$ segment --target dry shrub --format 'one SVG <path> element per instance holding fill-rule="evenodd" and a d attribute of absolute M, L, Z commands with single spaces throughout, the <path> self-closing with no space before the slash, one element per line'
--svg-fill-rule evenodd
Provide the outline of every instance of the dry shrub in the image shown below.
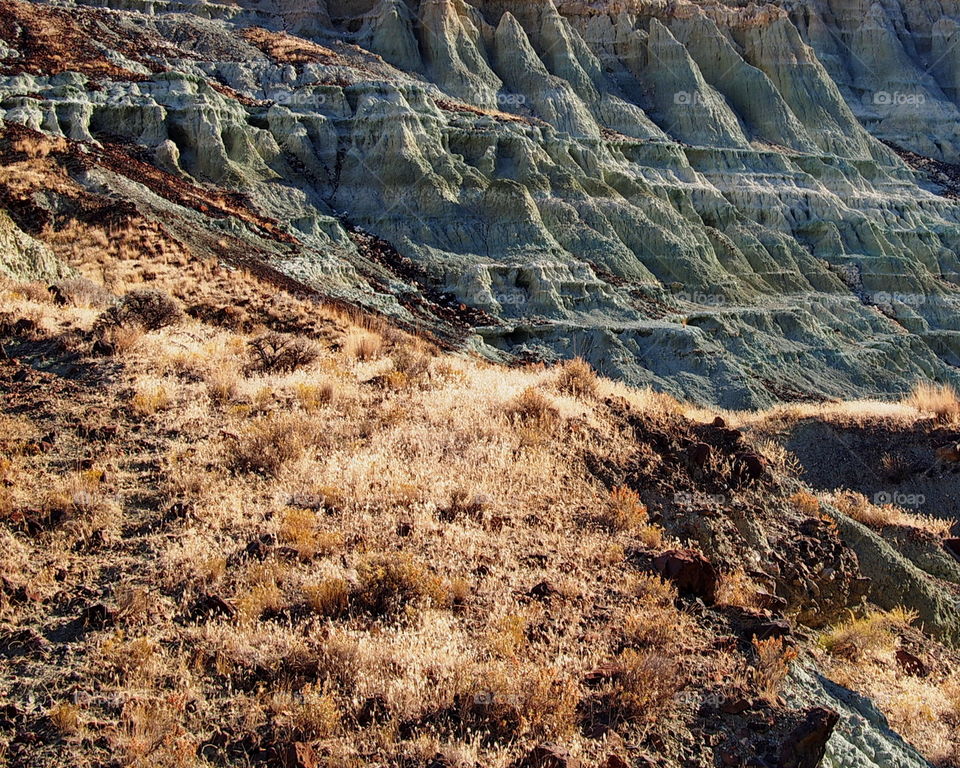
<path fill-rule="evenodd" d="M 527 645 L 526 630 L 528 621 L 525 616 L 517 613 L 511 613 L 500 617 L 491 623 L 486 634 L 486 645 L 495 656 L 501 658 L 513 658 Z"/>
<path fill-rule="evenodd" d="M 274 560 L 252 565 L 244 574 L 234 598 L 234 602 L 240 619 L 246 622 L 258 621 L 266 612 L 277 613 L 287 605 L 280 583 L 284 574 L 284 567 Z"/>
<path fill-rule="evenodd" d="M 626 585 L 628 594 L 632 595 L 645 604 L 662 605 L 673 605 L 678 595 L 675 585 L 656 575 L 644 573 L 632 575 Z"/>
<path fill-rule="evenodd" d="M 268 708 L 273 712 L 273 721 L 277 737 L 284 742 L 311 741 L 333 737 L 341 727 L 342 714 L 333 694 L 322 686 L 315 684 L 307 684 L 297 693 L 284 691 L 273 694 Z"/>
<path fill-rule="evenodd" d="M 913 407 L 922 412 L 932 413 L 938 422 L 954 422 L 960 414 L 960 399 L 951 385 L 936 384 L 928 381 L 920 381 L 913 388 L 911 392 L 902 402 L 906 405 Z"/>
<path fill-rule="evenodd" d="M 634 605 L 623 618 L 620 641 L 623 648 L 674 650 L 684 640 L 689 639 L 692 629 L 690 620 L 675 607 L 677 591 L 674 585 L 657 576 L 648 574 L 637 574 L 627 582 L 627 593 L 636 597 Z"/>
<path fill-rule="evenodd" d="M 499 662 L 479 668 L 468 685 L 461 712 L 456 720 L 458 729 L 466 729 L 468 733 L 480 734 L 486 743 L 502 743 L 525 737 L 541 740 L 554 740 L 568 737 L 574 729 L 577 721 L 578 692 L 575 683 L 556 669 L 529 663 L 519 667 L 512 665 L 506 668 Z"/>
<path fill-rule="evenodd" d="M 798 654 L 797 650 L 782 638 L 769 638 L 764 640 L 754 639 L 753 646 L 757 656 L 757 663 L 753 671 L 753 686 L 762 699 L 775 704 L 790 670 L 790 663 L 797 658 Z"/>
<path fill-rule="evenodd" d="M 319 383 L 298 383 L 295 388 L 295 395 L 301 407 L 308 412 L 314 412 L 326 405 L 333 403 L 337 398 L 337 386 L 331 381 L 326 381 Z"/>
<path fill-rule="evenodd" d="M 430 372 L 431 356 L 418 347 L 412 346 L 403 346 L 392 353 L 393 369 L 395 373 L 402 374 L 410 384 L 423 385 Z"/>
<path fill-rule="evenodd" d="M 68 736 L 75 735 L 80 731 L 82 726 L 81 715 L 79 708 L 73 704 L 66 702 L 62 702 L 47 710 L 47 715 L 54 726 L 61 734 Z"/>
<path fill-rule="evenodd" d="M 624 648 L 643 649 L 664 649 L 673 648 L 677 645 L 678 635 L 689 622 L 673 606 L 653 605 L 646 605 L 630 611 L 622 619 L 621 644 Z"/>
<path fill-rule="evenodd" d="M 779 441 L 768 438 L 762 438 L 753 442 L 754 448 L 768 463 L 775 473 L 796 477 L 802 473 L 803 467 L 797 456 L 785 448 Z"/>
<path fill-rule="evenodd" d="M 101 352 L 114 356 L 122 356 L 134 350 L 144 334 L 140 327 L 107 325 L 98 328 L 98 346 Z"/>
<path fill-rule="evenodd" d="M 649 550 L 658 550 L 663 548 L 665 540 L 665 531 L 661 526 L 654 524 L 647 524 L 639 527 L 635 532 L 637 540 L 642 546 Z"/>
<path fill-rule="evenodd" d="M 722 574 L 719 582 L 717 600 L 719 604 L 744 608 L 763 608 L 763 603 L 758 585 L 747 575 L 743 569 L 738 569 Z"/>
<path fill-rule="evenodd" d="M 469 519 L 477 521 L 482 519 L 489 500 L 484 495 L 474 495 L 464 488 L 458 487 L 451 492 L 449 502 L 437 510 L 437 517 L 444 522 L 452 522 L 459 519 Z"/>
<path fill-rule="evenodd" d="M 824 633 L 819 640 L 821 645 L 832 655 L 853 660 L 861 659 L 864 655 L 894 650 L 899 642 L 899 633 L 911 625 L 917 618 L 917 613 L 902 607 L 888 611 L 870 609 L 860 616 L 851 615 L 849 619 L 840 623 Z"/>
<path fill-rule="evenodd" d="M 364 361 L 375 359 L 381 354 L 383 343 L 382 338 L 372 333 L 362 331 L 351 334 L 345 342 L 344 347 L 345 351 L 348 356 L 357 360 Z"/>
<path fill-rule="evenodd" d="M 105 287 L 87 278 L 81 277 L 73 277 L 58 281 L 49 287 L 48 298 L 52 297 L 58 304 L 67 304 L 77 307 L 87 307 L 102 308 L 108 306 L 114 297 Z"/>
<path fill-rule="evenodd" d="M 37 281 L 30 281 L 17 283 L 14 290 L 14 295 L 23 297 L 28 301 L 36 303 L 44 303 L 48 304 L 52 302 L 54 298 L 50 289 L 43 282 Z"/>
<path fill-rule="evenodd" d="M 147 416 L 170 407 L 173 401 L 166 388 L 162 385 L 157 384 L 152 386 L 142 388 L 135 393 L 131 401 L 131 406 L 134 412 L 142 416 Z"/>
<path fill-rule="evenodd" d="M 811 492 L 805 490 L 801 490 L 792 494 L 788 499 L 789 503 L 800 512 L 809 516 L 814 517 L 819 516 L 820 504 L 819 499 Z"/>
<path fill-rule="evenodd" d="M 302 559 L 310 559 L 320 555 L 329 555 L 343 548 L 343 533 L 321 531 L 317 529 L 318 518 L 313 510 L 290 507 L 282 511 L 278 533 L 280 542 L 293 549 Z"/>
<path fill-rule="evenodd" d="M 221 366 L 204 377 L 208 395 L 212 403 L 221 406 L 236 400 L 239 395 L 239 374 L 236 369 L 226 366 Z"/>
<path fill-rule="evenodd" d="M 103 485 L 104 474 L 102 470 L 92 469 L 71 475 L 53 483 L 53 488 L 47 492 L 43 498 L 42 508 L 46 519 L 50 524 L 69 523 L 75 528 L 75 533 L 84 536 L 91 534 L 96 527 L 108 525 L 119 511 L 115 501 L 109 497 Z"/>
<path fill-rule="evenodd" d="M 558 389 L 562 392 L 584 398 L 595 395 L 598 385 L 598 378 L 591 365 L 579 357 L 562 363 L 556 382 Z"/>
<path fill-rule="evenodd" d="M 614 724 L 629 724 L 642 727 L 656 723 L 670 706 L 683 684 L 683 678 L 675 660 L 665 653 L 655 650 L 636 650 L 627 647 L 616 659 L 617 673 L 601 687 L 597 704 L 602 721 Z"/>
<path fill-rule="evenodd" d="M 551 400 L 533 387 L 529 387 L 507 402 L 504 407 L 504 414 L 512 423 L 522 425 L 532 425 L 547 429 L 553 426 L 559 417 L 559 411 Z"/>
<path fill-rule="evenodd" d="M 102 656 L 102 670 L 120 682 L 131 685 L 136 684 L 143 685 L 155 680 L 167 671 L 167 661 L 160 645 L 154 640 L 145 636 L 128 638 L 123 631 L 118 631 L 106 640 L 101 648 Z"/>
<path fill-rule="evenodd" d="M 608 497 L 602 505 L 598 514 L 599 522 L 612 531 L 626 531 L 638 528 L 647 524 L 648 520 L 648 511 L 646 506 L 635 491 L 625 486 L 620 486 L 612 489 Z"/>
<path fill-rule="evenodd" d="M 317 614 L 324 617 L 334 618 L 344 615 L 349 607 L 351 592 L 350 584 L 343 578 L 329 578 L 316 584 L 306 585 L 303 590 L 307 605 Z"/>
<path fill-rule="evenodd" d="M 301 458 L 309 448 L 317 443 L 318 437 L 315 426 L 296 414 L 281 414 L 260 417 L 248 425 L 233 439 L 227 444 L 227 458 L 229 466 L 237 471 L 254 473 L 277 477 L 287 464 Z"/>
<path fill-rule="evenodd" d="M 125 704 L 122 711 L 120 729 L 116 745 L 122 764 L 133 766 L 155 766 L 159 768 L 190 768 L 197 764 L 198 740 L 188 732 L 181 721 L 185 716 L 183 696 L 171 694 L 159 699 L 134 698 Z"/>
<path fill-rule="evenodd" d="M 395 618 L 415 614 L 420 608 L 432 605 L 440 605 L 447 602 L 447 597 L 438 578 L 408 553 L 375 553 L 365 557 L 357 567 L 357 585 L 352 595 L 352 604 L 359 610 L 377 617 Z"/>
<path fill-rule="evenodd" d="M 120 301 L 101 314 L 96 323 L 98 330 L 112 326 L 138 327 L 146 331 L 154 331 L 175 324 L 182 319 L 183 313 L 178 303 L 167 293 L 154 289 L 139 289 L 130 292 L 123 296 Z"/>
<path fill-rule="evenodd" d="M 888 480 L 893 483 L 898 484 L 909 478 L 913 472 L 913 467 L 907 458 L 900 454 L 892 454 L 886 451 L 881 457 L 880 462 L 880 466 L 884 476 Z"/>
<path fill-rule="evenodd" d="M 255 368 L 262 371 L 274 373 L 289 372 L 311 364 L 317 360 L 320 354 L 319 348 L 315 342 L 303 336 L 273 332 L 269 332 L 252 339 L 248 344 Z"/>

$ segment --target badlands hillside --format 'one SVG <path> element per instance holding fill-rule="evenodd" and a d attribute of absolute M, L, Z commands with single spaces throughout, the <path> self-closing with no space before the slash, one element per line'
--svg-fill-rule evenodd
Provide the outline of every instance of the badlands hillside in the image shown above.
<path fill-rule="evenodd" d="M 201 256 L 280 272 L 330 297 L 376 311 L 405 327 L 498 360 L 552 361 L 580 356 L 605 375 L 702 403 L 741 408 L 806 397 L 887 397 L 907 391 L 918 377 L 957 382 L 959 203 L 959 7 L 950 0 L 822 0 L 765 5 L 679 2 L 510 2 L 327 0 L 106 0 L 90 3 L 0 3 L 0 115 L 7 125 L 64 139 L 52 157 L 79 195 L 114 207 L 86 215 L 141 216 Z M 69 213 L 62 194 L 18 179 L 3 201 L 17 226 L 34 235 Z"/>
<path fill-rule="evenodd" d="M 0 766 L 198 766 L 470 768 L 764 767 L 911 768 L 960 766 L 960 447 L 958 264 L 960 249 L 960 6 L 946 0 L 756 4 L 281 0 L 0 3 Z"/>

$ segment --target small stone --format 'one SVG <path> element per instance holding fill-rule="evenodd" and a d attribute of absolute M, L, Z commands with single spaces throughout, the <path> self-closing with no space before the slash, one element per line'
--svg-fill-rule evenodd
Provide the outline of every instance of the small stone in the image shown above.
<path fill-rule="evenodd" d="M 704 555 L 694 550 L 684 549 L 674 549 L 663 553 L 653 560 L 653 565 L 658 574 L 675 584 L 680 592 L 702 598 L 706 604 L 715 603 L 718 579 L 716 569 Z"/>
<path fill-rule="evenodd" d="M 832 710 L 822 707 L 816 707 L 807 711 L 803 721 L 797 725 L 781 744 L 779 762 L 782 768 L 817 768 L 824 757 L 827 742 L 840 717 Z"/>
<path fill-rule="evenodd" d="M 531 588 L 529 592 L 529 596 L 539 599 L 546 599 L 554 595 L 559 594 L 559 590 L 548 580 L 545 580 L 538 583 Z"/>
<path fill-rule="evenodd" d="M 920 658 L 913 654 L 903 649 L 898 649 L 895 655 L 898 665 L 909 675 L 916 677 L 926 677 L 929 673 L 928 668 Z"/>
<path fill-rule="evenodd" d="M 86 628 L 97 630 L 101 630 L 106 628 L 114 623 L 116 618 L 115 614 L 112 610 L 102 603 L 98 603 L 87 607 L 82 611 L 80 618 Z"/>
<path fill-rule="evenodd" d="M 542 745 L 536 747 L 524 757 L 511 764 L 511 768 L 580 768 L 581 763 L 578 759 L 570 757 L 568 753 L 554 745 Z"/>

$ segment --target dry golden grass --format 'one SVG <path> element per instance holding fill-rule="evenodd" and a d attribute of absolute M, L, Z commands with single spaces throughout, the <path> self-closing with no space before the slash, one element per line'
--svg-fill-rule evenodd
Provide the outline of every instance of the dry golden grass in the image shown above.
<path fill-rule="evenodd" d="M 604 503 L 601 503 L 598 518 L 601 523 L 613 531 L 628 531 L 641 528 L 648 523 L 648 510 L 634 490 L 624 486 L 619 486 L 612 489 Z"/>
<path fill-rule="evenodd" d="M 743 569 L 737 569 L 722 574 L 719 582 L 717 599 L 720 604 L 746 608 L 763 608 L 763 603 L 758 585 L 747 575 Z"/>
<path fill-rule="evenodd" d="M 794 492 L 788 499 L 788 502 L 799 511 L 809 516 L 818 516 L 820 512 L 820 502 L 816 495 L 808 491 L 802 490 Z"/>
<path fill-rule="evenodd" d="M 683 687 L 683 677 L 674 658 L 658 650 L 635 650 L 628 647 L 616 660 L 623 670 L 603 690 L 605 715 L 616 723 L 630 722 L 636 725 L 648 725 L 664 715 L 674 704 L 676 694 Z"/>
<path fill-rule="evenodd" d="M 167 389 L 162 383 L 153 382 L 140 384 L 131 401 L 131 406 L 134 412 L 142 416 L 149 416 L 171 407 L 172 399 Z"/>
<path fill-rule="evenodd" d="M 960 415 L 960 399 L 952 386 L 938 384 L 926 381 L 920 381 L 913 388 L 910 394 L 902 401 L 904 405 L 910 406 L 923 413 L 932 414 L 938 422 L 955 422 Z"/>
<path fill-rule="evenodd" d="M 859 616 L 851 615 L 849 619 L 835 626 L 820 636 L 820 644 L 830 653 L 836 656 L 856 660 L 868 655 L 892 650 L 898 645 L 898 633 L 909 627 L 918 618 L 916 613 L 903 608 L 898 608 L 890 611 L 868 610 Z"/>
<path fill-rule="evenodd" d="M 344 347 L 347 356 L 362 361 L 367 361 L 375 359 L 381 354 L 383 343 L 383 339 L 372 333 L 364 331 L 352 333 L 346 340 Z"/>
<path fill-rule="evenodd" d="M 278 532 L 279 541 L 294 549 L 302 559 L 311 559 L 321 555 L 326 556 L 341 551 L 343 544 L 343 535 L 336 531 L 324 531 L 319 528 L 317 514 L 314 510 L 295 508 L 286 508 L 281 514 Z"/>
<path fill-rule="evenodd" d="M 915 528 L 940 536 L 947 536 L 956 521 L 903 511 L 900 507 L 891 504 L 877 505 L 870 502 L 863 494 L 852 491 L 838 491 L 825 496 L 826 500 L 833 504 L 839 511 L 865 525 L 873 527 L 897 526 Z"/>
<path fill-rule="evenodd" d="M 797 658 L 798 651 L 781 638 L 770 638 L 765 640 L 754 640 L 753 645 L 756 652 L 758 661 L 753 671 L 753 686 L 762 698 L 771 703 L 776 703 L 789 674 L 791 662 Z"/>
<path fill-rule="evenodd" d="M 289 414 L 272 414 L 258 417 L 242 427 L 237 435 L 230 435 L 227 447 L 227 461 L 229 466 L 239 471 L 259 473 L 270 476 L 278 476 L 285 466 L 304 456 L 307 451 L 318 444 L 320 437 L 314 424 L 304 420 L 301 415 Z"/>
<path fill-rule="evenodd" d="M 562 392 L 579 397 L 589 397 L 596 394 L 598 387 L 598 378 L 590 364 L 578 357 L 560 364 L 560 370 L 556 380 L 558 389 Z"/>

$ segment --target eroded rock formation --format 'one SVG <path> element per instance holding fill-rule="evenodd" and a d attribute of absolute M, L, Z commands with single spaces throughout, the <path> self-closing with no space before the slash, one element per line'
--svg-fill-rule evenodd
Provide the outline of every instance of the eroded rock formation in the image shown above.
<path fill-rule="evenodd" d="M 956 7 L 952 4 L 827 2 L 740 7 L 693 3 L 465 2 L 461 0 L 233 3 L 109 0 L 110 9 L 11 2 L 0 3 L 2 120 L 69 139 L 72 147 L 123 147 L 179 181 L 241 194 L 289 238 L 289 246 L 257 251 L 270 266 L 338 298 L 370 307 L 490 354 L 542 358 L 582 355 L 607 374 L 727 406 L 761 405 L 780 398 L 890 394 L 904 390 L 920 375 L 955 381 L 960 351 L 957 300 L 960 207 L 940 182 L 912 168 L 879 139 L 946 164 L 957 161 Z M 149 207 L 153 194 L 140 179 L 102 170 L 74 176 L 77 182 Z M 390 245 L 391 259 L 375 258 L 357 243 L 358 231 Z M 250 232 L 251 224 L 228 213 L 213 223 L 235 235 Z M 469 323 L 452 325 L 442 306 L 468 309 Z"/>

